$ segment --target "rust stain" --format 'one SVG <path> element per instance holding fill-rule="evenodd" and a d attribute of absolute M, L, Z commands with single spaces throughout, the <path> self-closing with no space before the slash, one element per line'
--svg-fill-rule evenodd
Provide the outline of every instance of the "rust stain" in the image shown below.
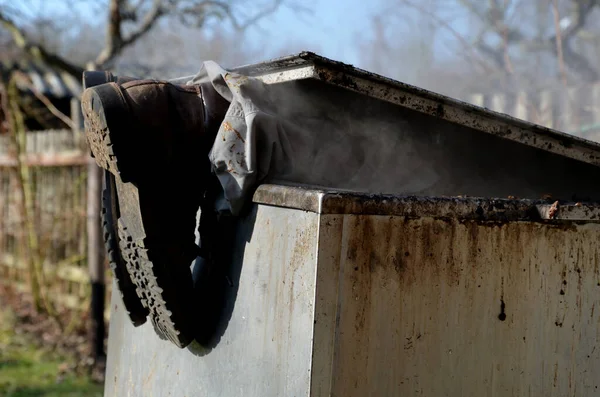
<path fill-rule="evenodd" d="M 151 381 L 154 376 L 156 370 L 156 366 L 152 365 L 152 367 L 148 375 L 144 381 L 143 383 L 143 387 L 146 388 Z M 157 355 L 155 352 L 151 360 L 149 361 L 154 362 L 155 360 Z"/>
<path fill-rule="evenodd" d="M 571 380 L 572 391 L 582 385 L 574 371 L 570 380 L 564 357 L 557 361 L 551 348 L 535 349 L 537 332 L 553 346 L 557 342 L 575 352 L 595 337 L 594 324 L 583 324 L 586 328 L 574 345 L 564 336 L 571 332 L 577 338 L 572 315 L 575 306 L 594 317 L 595 301 L 587 296 L 588 276 L 597 271 L 592 265 L 597 249 L 589 241 L 597 241 L 598 228 L 565 229 L 535 222 L 510 222 L 486 225 L 476 220 L 462 222 L 458 220 L 424 217 L 345 215 L 344 220 L 343 284 L 345 300 L 340 325 L 340 346 L 347 350 L 340 354 L 340 362 L 350 362 L 342 375 L 357 380 L 360 389 L 378 375 L 378 357 L 385 357 L 390 367 L 417 374 L 428 374 L 425 364 L 421 361 L 424 353 L 431 360 L 440 360 L 439 346 L 452 347 L 453 355 L 462 359 L 489 360 L 475 355 L 470 346 L 493 349 L 516 342 L 531 344 L 522 357 L 492 357 L 488 359 L 499 362 L 498 375 L 503 385 L 509 384 L 517 369 L 529 376 L 537 376 L 528 372 L 527 363 L 537 360 L 552 364 L 543 371 L 543 387 L 556 387 L 555 393 L 568 387 Z M 460 331 L 480 322 L 483 315 L 489 315 L 495 326 L 490 333 L 499 339 L 491 348 L 488 335 L 473 335 L 468 345 L 461 345 Z M 574 287 L 575 277 L 581 278 L 582 285 L 579 297 L 573 288 L 567 290 L 567 282 Z M 482 390 L 457 380 L 453 385 L 465 387 L 469 390 Z M 533 299 L 544 303 L 543 307 L 529 307 Z M 432 386 L 428 395 L 438 395 L 440 390 Z M 419 336 L 426 328 L 429 337 L 419 340 Z M 539 386 L 534 386 L 532 395 L 539 395 Z M 458 362 L 458 367 L 468 370 L 468 366 Z M 477 378 L 474 383 L 481 387 L 482 379 Z M 448 327 L 455 327 L 456 332 L 448 333 Z"/>
<path fill-rule="evenodd" d="M 231 86 L 235 88 L 238 88 L 249 79 L 247 76 L 238 75 L 234 75 L 227 72 L 224 76 L 224 80 Z"/>
<path fill-rule="evenodd" d="M 600 211 L 595 207 L 588 205 L 578 208 L 568 202 L 562 203 L 553 220 L 548 218 L 551 203 L 532 200 L 480 199 L 469 199 L 453 197 L 401 197 L 392 195 L 349 192 L 333 192 L 284 187 L 273 185 L 262 185 L 254 196 L 259 203 L 300 209 L 327 214 L 345 214 L 391 216 L 400 216 L 410 219 L 431 218 L 449 221 L 458 219 L 464 222 L 476 221 L 478 225 L 494 227 L 517 221 L 531 222 L 564 230 L 576 230 L 578 223 L 600 220 Z M 570 220 L 570 222 L 559 222 L 555 220 Z"/>
<path fill-rule="evenodd" d="M 232 160 L 229 160 L 228 165 L 227 173 L 228 172 L 234 174 L 238 174 L 236 170 L 234 168 L 232 164 Z"/>
<path fill-rule="evenodd" d="M 554 219 L 555 218 L 559 208 L 559 202 L 557 201 L 555 201 L 550 208 L 548 212 L 548 216 L 550 219 Z"/>
<path fill-rule="evenodd" d="M 482 249 L 489 253 L 486 241 L 490 238 L 496 239 L 494 246 L 505 246 L 511 249 L 494 250 L 495 259 L 499 262 L 507 262 L 513 253 L 518 257 L 531 254 L 533 261 L 528 261 L 534 269 L 536 264 L 532 247 L 526 247 L 524 241 L 531 241 L 532 236 L 539 234 L 539 225 L 532 223 L 510 223 L 494 225 L 492 230 L 487 230 L 490 225 L 485 225 L 475 221 L 465 221 L 434 219 L 413 219 L 402 217 L 388 217 L 352 216 L 345 259 L 352 264 L 352 271 L 361 271 L 375 272 L 380 268 L 392 268 L 401 279 L 417 271 L 416 266 L 424 267 L 436 273 L 440 270 L 446 275 L 445 280 L 451 285 L 460 285 L 464 282 L 475 283 L 481 270 L 473 266 L 483 254 Z M 533 271 L 526 265 L 519 268 L 520 272 L 525 273 Z M 464 278 L 467 273 L 471 279 Z"/>
<path fill-rule="evenodd" d="M 223 127 L 225 131 L 232 132 L 236 134 L 237 138 L 241 140 L 244 144 L 245 142 L 245 141 L 241 134 L 234 128 L 233 127 L 230 123 L 226 121 L 226 122 L 223 123 Z"/>
<path fill-rule="evenodd" d="M 356 307 L 353 311 L 354 334 L 358 338 L 357 343 L 364 345 L 368 343 L 369 337 L 367 330 L 370 318 L 370 301 L 369 296 L 371 292 L 371 286 L 373 267 L 377 265 L 372 261 L 378 262 L 378 259 L 373 257 L 373 250 L 377 247 L 372 245 L 377 237 L 372 234 L 377 232 L 371 223 L 361 216 L 350 216 L 348 219 L 348 246 L 346 256 L 346 263 L 349 267 L 351 290 L 352 298 L 356 303 Z"/>
<path fill-rule="evenodd" d="M 144 381 L 144 388 L 146 388 L 152 379 L 154 375 L 155 371 L 155 367 L 154 366 Z"/>

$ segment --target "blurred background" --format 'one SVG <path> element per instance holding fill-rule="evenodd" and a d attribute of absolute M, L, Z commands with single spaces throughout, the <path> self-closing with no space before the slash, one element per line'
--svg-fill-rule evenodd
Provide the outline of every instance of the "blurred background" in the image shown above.
<path fill-rule="evenodd" d="M 0 0 L 0 396 L 102 396 L 105 345 L 111 283 L 99 231 L 99 179 L 83 142 L 79 102 L 83 70 L 109 70 L 116 74 L 142 77 L 173 78 L 195 74 L 204 60 L 213 60 L 228 68 L 306 50 L 414 85 L 595 141 L 600 140 L 600 0 L 337 0 L 100 0 Z M 92 295 L 94 285 L 101 295 Z"/>

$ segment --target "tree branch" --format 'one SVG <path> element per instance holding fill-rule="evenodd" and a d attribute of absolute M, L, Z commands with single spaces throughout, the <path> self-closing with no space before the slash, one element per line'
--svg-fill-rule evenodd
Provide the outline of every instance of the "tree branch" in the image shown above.
<path fill-rule="evenodd" d="M 255 24 L 262 19 L 276 12 L 283 2 L 283 0 L 274 0 L 271 6 L 264 9 L 242 24 L 238 23 L 230 8 L 229 9 L 229 14 L 233 24 L 236 29 L 242 31 Z"/>
<path fill-rule="evenodd" d="M 584 56 L 578 53 L 572 48 L 571 43 L 583 28 L 592 9 L 600 5 L 600 0 L 572 0 L 574 7 L 571 23 L 565 29 L 558 31 L 548 41 L 540 42 L 526 37 L 523 32 L 518 29 L 509 26 L 505 21 L 507 3 L 503 5 L 497 0 L 488 0 L 487 9 L 484 13 L 476 4 L 481 4 L 483 0 L 458 0 L 460 4 L 484 23 L 488 30 L 498 35 L 503 40 L 503 47 L 495 48 L 489 46 L 481 40 L 476 41 L 476 45 L 479 51 L 494 61 L 499 67 L 507 68 L 506 61 L 507 47 L 512 44 L 525 43 L 531 49 L 550 51 L 557 57 L 562 56 L 558 53 L 560 48 L 566 66 L 587 81 L 595 81 L 600 79 L 600 74 Z M 559 39 L 562 43 L 558 43 Z"/>
<path fill-rule="evenodd" d="M 563 30 L 557 28 L 557 32 L 550 40 L 553 52 L 555 56 L 563 58 L 565 64 L 587 82 L 594 82 L 600 79 L 600 74 L 598 70 L 594 68 L 587 58 L 573 49 L 571 45 L 573 39 L 585 25 L 588 16 L 593 8 L 600 5 L 600 0 L 573 0 L 575 6 L 572 23 Z M 553 11 L 556 15 L 557 11 L 554 7 Z"/>
<path fill-rule="evenodd" d="M 564 32 L 561 32 L 561 35 L 564 41 L 570 41 L 584 26 L 586 22 L 588 16 L 592 9 L 598 5 L 598 0 L 573 0 L 575 6 L 573 16 L 574 21 L 567 27 Z"/>
<path fill-rule="evenodd" d="M 551 5 L 556 33 L 555 38 L 556 36 L 556 53 L 562 82 L 565 89 L 565 91 L 568 87 L 567 76 L 564 59 L 563 48 L 563 40 L 560 25 L 560 16 L 558 8 L 558 4 L 557 0 L 553 0 Z"/>
<path fill-rule="evenodd" d="M 484 13 L 475 6 L 475 2 L 482 4 L 482 0 L 459 0 L 459 3 L 475 16 L 477 16 L 486 27 L 480 34 L 476 44 L 477 49 L 493 61 L 497 67 L 502 69 L 508 74 L 513 74 L 513 67 L 509 55 L 509 47 L 511 44 L 524 41 L 525 37 L 523 33 L 517 29 L 510 27 L 506 22 L 506 12 L 511 2 L 506 0 L 501 3 L 500 0 L 489 0 L 487 9 Z M 491 31 L 500 37 L 501 43 L 497 48 L 492 47 L 484 42 L 483 37 L 484 33 Z"/>
<path fill-rule="evenodd" d="M 71 129 L 75 129 L 75 125 L 71 119 L 63 113 L 44 95 L 40 92 L 32 88 L 33 93 L 39 101 L 43 103 L 52 114 L 59 119 L 64 123 Z"/>
<path fill-rule="evenodd" d="M 475 43 L 477 49 L 483 54 L 492 60 L 497 67 L 503 69 L 504 67 L 504 58 L 502 50 L 494 48 L 486 44 L 483 40 L 480 40 Z"/>
<path fill-rule="evenodd" d="M 16 46 L 34 58 L 59 69 L 62 70 L 78 79 L 80 79 L 84 69 L 77 65 L 73 64 L 58 56 L 50 53 L 43 47 L 29 42 L 24 33 L 10 18 L 0 11 L 0 22 L 10 33 Z"/>
<path fill-rule="evenodd" d="M 272 14 L 278 10 L 284 2 L 284 0 L 273 0 L 271 6 L 265 8 L 249 19 L 242 23 L 236 17 L 229 3 L 225 1 L 211 0 L 206 0 L 192 6 L 186 7 L 181 10 L 180 14 L 188 14 L 204 16 L 211 14 L 211 12 L 206 12 L 210 7 L 217 9 L 230 20 L 234 28 L 239 31 L 243 31 L 255 24 L 260 20 Z"/>
<path fill-rule="evenodd" d="M 133 43 L 143 35 L 147 33 L 155 24 L 159 18 L 166 14 L 161 4 L 161 0 L 154 0 L 152 8 L 148 11 L 144 17 L 142 22 L 139 28 L 132 33 L 127 38 L 123 40 L 121 50 Z"/>
<path fill-rule="evenodd" d="M 123 38 L 122 31 L 122 16 L 124 0 L 111 0 L 109 11 L 109 21 L 107 31 L 106 46 L 96 59 L 95 64 L 96 67 L 101 67 L 112 61 L 116 57 L 121 54 L 123 50 L 135 42 L 141 37 L 151 30 L 159 19 L 167 13 L 163 9 L 161 0 L 154 0 L 151 9 L 146 13 L 140 26 L 125 38 Z"/>
<path fill-rule="evenodd" d="M 466 51 L 467 56 L 470 60 L 479 64 L 484 70 L 489 71 L 492 69 L 486 61 L 473 51 L 473 44 L 469 42 L 446 21 L 421 5 L 418 0 L 414 2 L 410 0 L 400 0 L 405 4 L 432 19 L 436 23 L 446 29 L 450 34 L 456 38 Z"/>

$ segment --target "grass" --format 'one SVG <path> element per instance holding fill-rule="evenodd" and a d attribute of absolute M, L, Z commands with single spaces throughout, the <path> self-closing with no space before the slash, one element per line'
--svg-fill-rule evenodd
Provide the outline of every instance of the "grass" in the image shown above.
<path fill-rule="evenodd" d="M 69 370 L 71 364 L 67 358 L 52 352 L 41 349 L 25 336 L 17 334 L 14 330 L 15 319 L 13 314 L 5 308 L 0 308 L 0 397 L 76 397 L 81 396 L 90 397 L 103 396 L 103 386 L 95 383 L 88 377 L 78 375 Z"/>

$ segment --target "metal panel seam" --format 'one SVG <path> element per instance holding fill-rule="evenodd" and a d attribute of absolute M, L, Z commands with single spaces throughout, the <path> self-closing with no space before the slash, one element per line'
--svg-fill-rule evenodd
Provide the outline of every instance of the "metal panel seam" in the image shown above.
<path fill-rule="evenodd" d="M 315 250 L 315 259 L 314 263 L 315 269 L 314 274 L 313 303 L 313 309 L 312 340 L 312 353 L 310 356 L 310 364 L 311 372 L 309 385 L 308 390 L 308 397 L 312 397 L 313 381 L 314 374 L 313 370 L 313 366 L 315 350 L 316 330 L 315 321 L 317 313 L 318 297 L 317 295 L 319 286 L 318 284 L 319 270 L 319 264 L 320 258 L 319 254 L 321 233 L 321 224 L 322 218 L 320 214 L 318 214 L 317 223 L 317 228 Z"/>
<path fill-rule="evenodd" d="M 331 396 L 335 385 L 336 379 L 335 374 L 338 366 L 337 357 L 339 353 L 340 343 L 340 315 L 343 302 L 343 288 L 345 258 L 344 253 L 346 252 L 348 243 L 347 232 L 348 215 L 342 215 L 342 229 L 339 260 L 339 265 L 337 281 L 337 301 L 335 317 L 334 345 L 332 358 L 330 387 L 329 396 Z"/>

